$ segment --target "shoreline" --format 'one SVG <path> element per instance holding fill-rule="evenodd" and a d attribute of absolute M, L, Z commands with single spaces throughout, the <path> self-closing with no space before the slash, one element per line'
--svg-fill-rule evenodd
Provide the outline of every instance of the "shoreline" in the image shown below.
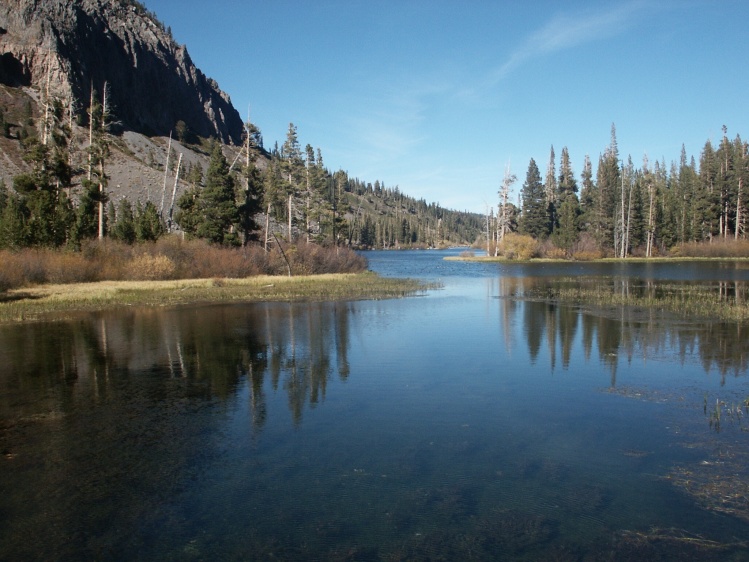
<path fill-rule="evenodd" d="M 550 258 L 512 259 L 500 256 L 447 256 L 442 259 L 448 261 L 481 262 L 512 263 L 567 263 L 574 264 L 597 263 L 667 263 L 690 262 L 730 262 L 745 263 L 749 264 L 749 256 L 745 257 L 649 257 L 632 257 L 620 258 L 610 257 L 585 260 L 581 260 L 558 258 Z"/>
<path fill-rule="evenodd" d="M 61 319 L 69 314 L 131 307 L 147 307 L 160 308 L 184 305 L 216 303 L 291 302 L 312 302 L 346 300 L 372 300 L 398 298 L 417 295 L 433 287 L 418 280 L 386 278 L 371 272 L 350 274 L 330 274 L 289 277 L 263 275 L 245 278 L 221 278 L 156 281 L 104 281 L 88 283 L 48 284 L 11 290 L 0 294 L 0 324 L 10 324 Z"/>

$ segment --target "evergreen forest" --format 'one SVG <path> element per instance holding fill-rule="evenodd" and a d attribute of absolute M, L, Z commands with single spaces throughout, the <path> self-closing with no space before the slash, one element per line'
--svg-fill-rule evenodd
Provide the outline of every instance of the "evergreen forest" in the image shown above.
<path fill-rule="evenodd" d="M 638 166 L 620 155 L 613 123 L 609 146 L 600 154 L 595 171 L 587 154 L 579 177 L 575 174 L 567 148 L 562 149 L 558 164 L 553 146 L 545 170 L 532 158 L 522 182 L 508 170 L 500 183 L 498 207 L 484 215 L 452 210 L 403 194 L 398 187 L 351 177 L 343 170 L 326 169 L 321 150 L 299 143 L 296 125 L 290 122 L 284 143 L 266 151 L 260 130 L 248 121 L 243 146 L 227 146 L 191 135 L 182 122 L 175 124 L 175 138 L 205 155 L 206 165 L 181 166 L 182 157 L 164 165 L 176 175 L 172 201 L 138 200 L 111 197 L 116 188 L 109 185 L 108 164 L 121 143 L 112 129 L 117 117 L 107 102 L 106 84 L 99 95 L 94 91 L 84 111 L 57 99 L 41 97 L 36 108 L 28 100 L 21 110 L 0 105 L 0 124 L 5 145 L 16 144 L 27 170 L 13 177 L 11 186 L 0 180 L 0 248 L 79 248 L 84 240 L 109 238 L 127 243 L 154 241 L 170 231 L 224 246 L 260 245 L 267 250 L 273 243 L 300 241 L 359 249 L 420 248 L 475 244 L 491 254 L 513 256 L 505 250 L 509 240 L 532 240 L 530 256 L 587 258 L 667 255 L 686 245 L 746 239 L 749 202 L 745 189 L 749 175 L 749 146 L 738 134 L 731 139 L 725 126 L 718 146 L 707 140 L 697 160 L 683 148 L 678 162 L 649 161 L 646 156 Z M 516 204 L 511 201 L 513 189 L 520 193 Z"/>
<path fill-rule="evenodd" d="M 580 177 L 575 177 L 567 147 L 562 149 L 558 170 L 553 146 L 544 173 L 534 159 L 530 160 L 522 185 L 518 205 L 511 203 L 510 189 L 520 180 L 507 169 L 500 187 L 497 214 L 490 213 L 485 224 L 486 247 L 489 253 L 502 254 L 503 243 L 510 240 L 517 245 L 518 236 L 507 238 L 510 233 L 527 236 L 538 244 L 531 251 L 536 255 L 583 258 L 640 256 L 645 257 L 673 254 L 690 245 L 708 246 L 717 242 L 746 240 L 749 209 L 746 187 L 749 176 L 749 144 L 738 135 L 731 139 L 724 125 L 722 139 L 716 147 L 707 139 L 698 160 L 687 155 L 683 144 L 679 162 L 651 161 L 645 156 L 639 166 L 634 165 L 631 155 L 625 158 L 619 155 L 615 125 L 612 124 L 610 144 L 599 157 L 595 174 L 590 157 L 586 155 Z"/>
<path fill-rule="evenodd" d="M 15 141 L 28 170 L 13 177 L 12 186 L 0 181 L 0 248 L 80 248 L 83 240 L 110 238 L 128 243 L 152 241 L 171 231 L 225 246 L 260 244 L 266 248 L 276 240 L 309 242 L 360 249 L 421 248 L 471 244 L 482 230 L 483 217 L 476 213 L 455 211 L 405 195 L 399 188 L 353 178 L 342 170 L 332 172 L 325 167 L 320 149 L 299 145 L 296 126 L 290 122 L 286 140 L 269 151 L 264 148 L 261 131 L 249 122 L 242 147 L 224 146 L 214 140 L 197 138 L 179 121 L 174 128 L 175 139 L 205 155 L 205 170 L 200 164 L 184 166 L 171 149 L 163 166 L 176 176 L 173 204 L 165 200 L 130 200 L 117 195 L 119 187 L 109 186 L 108 163 L 122 144 L 112 131 L 117 112 L 108 107 L 106 84 L 101 95 L 93 94 L 86 110 L 76 112 L 75 106 L 56 99 L 43 99 L 36 109 L 28 102 L 21 115 L 0 110 L 5 141 Z"/>

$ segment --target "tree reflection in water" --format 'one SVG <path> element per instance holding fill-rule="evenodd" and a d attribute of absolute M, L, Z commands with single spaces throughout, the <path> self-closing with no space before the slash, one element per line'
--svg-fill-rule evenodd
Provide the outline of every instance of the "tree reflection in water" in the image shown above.
<path fill-rule="evenodd" d="M 328 379 L 333 373 L 344 379 L 349 375 L 348 351 L 350 305 L 346 303 L 291 304 L 246 306 L 206 306 L 168 310 L 146 309 L 82 315 L 71 321 L 0 327 L 0 347 L 2 354 L 3 411 L 22 417 L 53 411 L 64 413 L 83 402 L 99 403 L 116 393 L 120 382 L 137 373 L 149 372 L 154 375 L 150 392 L 155 396 L 163 396 L 176 380 L 186 381 L 189 392 L 225 400 L 233 398 L 241 381 L 247 378 L 250 387 L 253 427 L 261 429 L 267 416 L 264 392 L 265 380 L 270 377 L 272 390 L 284 389 L 295 424 L 300 423 L 306 406 L 312 407 L 324 400 Z M 18 409 L 18 403 L 28 405 L 29 410 Z"/>
<path fill-rule="evenodd" d="M 668 484 L 651 477 L 670 470 L 672 457 L 691 470 L 677 474 L 694 479 L 693 464 L 708 458 L 662 445 L 673 438 L 650 429 L 652 421 L 642 404 L 617 404 L 594 378 L 575 388 L 548 377 L 549 371 L 575 369 L 585 362 L 602 364 L 613 386 L 623 360 L 668 356 L 665 365 L 691 361 L 726 378 L 746 371 L 745 327 L 735 324 L 667 320 L 658 312 L 619 308 L 594 312 L 540 298 L 549 279 L 499 277 L 499 308 L 480 285 L 481 299 L 448 297 L 399 302 L 224 305 L 85 314 L 59 322 L 0 327 L 0 448 L 6 456 L 0 470 L 5 525 L 0 527 L 0 559 L 198 559 L 228 553 L 225 559 L 295 558 L 300 559 L 423 559 L 451 554 L 454 559 L 495 559 L 509 555 L 534 559 L 599 559 L 614 548 L 645 560 L 651 543 L 611 542 L 612 529 L 645 529 L 654 521 L 685 522 L 710 536 L 738 536 L 745 528 L 691 509 L 692 499 L 678 500 Z M 616 280 L 611 289 L 625 295 L 641 288 Z M 505 358 L 509 367 L 499 376 L 491 369 Z M 522 385 L 529 360 L 539 366 Z M 528 349 L 510 361 L 506 350 Z M 675 543 L 686 549 L 693 537 Z M 664 545 L 669 533 L 654 535 Z"/>
<path fill-rule="evenodd" d="M 597 349 L 599 361 L 609 369 L 612 387 L 616 385 L 616 374 L 620 356 L 630 359 L 638 355 L 644 358 L 665 354 L 678 356 L 682 363 L 692 356 L 697 356 L 706 372 L 716 369 L 724 381 L 729 374 L 738 377 L 745 372 L 749 363 L 749 330 L 744 323 L 703 320 L 683 320 L 676 314 L 665 314 L 657 309 L 641 309 L 624 306 L 612 306 L 595 309 L 591 306 L 560 304 L 544 297 L 560 281 L 549 278 L 517 277 L 502 277 L 498 279 L 505 346 L 509 349 L 512 344 L 509 336 L 515 316 L 521 313 L 523 329 L 531 361 L 535 363 L 544 342 L 549 353 L 552 370 L 557 366 L 557 351 L 561 353 L 562 369 L 568 369 L 578 330 L 581 329 L 581 343 L 587 361 Z M 614 278 L 600 281 L 609 285 L 612 292 L 625 298 L 637 292 L 656 294 L 664 290 L 661 283 L 650 281 L 645 282 L 624 278 Z M 741 302 L 746 299 L 746 288 L 741 282 L 715 282 L 715 289 L 721 297 Z"/>

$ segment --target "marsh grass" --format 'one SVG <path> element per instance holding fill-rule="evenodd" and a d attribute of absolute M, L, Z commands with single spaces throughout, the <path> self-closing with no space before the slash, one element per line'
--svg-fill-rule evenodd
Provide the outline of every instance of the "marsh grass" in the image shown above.
<path fill-rule="evenodd" d="M 669 312 L 689 319 L 715 319 L 723 321 L 740 322 L 749 321 L 749 291 L 746 285 L 738 283 L 694 284 L 667 283 L 644 286 L 615 286 L 610 282 L 598 280 L 585 283 L 570 279 L 564 282 L 545 288 L 534 295 L 559 302 L 600 307 L 632 307 Z"/>
<path fill-rule="evenodd" d="M 671 249 L 670 254 L 674 256 L 684 257 L 722 259 L 729 258 L 745 258 L 749 257 L 749 240 L 716 239 L 711 242 L 691 242 L 678 245 Z"/>
<path fill-rule="evenodd" d="M 397 298 L 419 294 L 431 287 L 416 280 L 384 278 L 370 272 L 354 274 L 327 274 L 295 277 L 261 276 L 240 279 L 220 278 L 156 281 L 107 281 L 91 283 L 53 284 L 8 291 L 0 302 L 0 322 L 18 322 L 59 317 L 68 313 L 134 306 L 172 306 L 197 303 L 236 302 L 351 300 Z"/>

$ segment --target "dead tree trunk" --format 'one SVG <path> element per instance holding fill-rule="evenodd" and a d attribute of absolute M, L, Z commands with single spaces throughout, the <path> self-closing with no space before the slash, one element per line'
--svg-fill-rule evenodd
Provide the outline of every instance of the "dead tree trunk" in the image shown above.
<path fill-rule="evenodd" d="M 173 212 L 180 173 L 183 155 L 181 152 L 179 155 L 172 195 L 171 200 L 168 216 L 167 231 L 171 232 Z"/>
<path fill-rule="evenodd" d="M 167 185 L 167 181 L 169 168 L 169 164 L 171 152 L 172 138 L 172 132 L 170 131 L 165 164 L 165 171 L 163 184 L 162 195 L 161 201 L 159 209 L 159 216 L 163 218 L 163 213 L 165 198 L 165 194 Z"/>

